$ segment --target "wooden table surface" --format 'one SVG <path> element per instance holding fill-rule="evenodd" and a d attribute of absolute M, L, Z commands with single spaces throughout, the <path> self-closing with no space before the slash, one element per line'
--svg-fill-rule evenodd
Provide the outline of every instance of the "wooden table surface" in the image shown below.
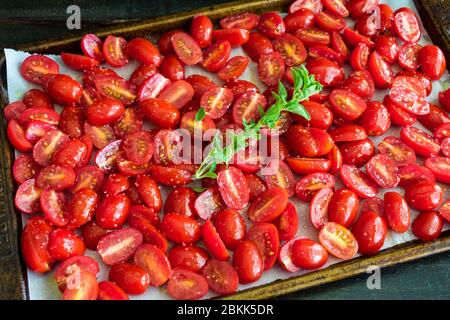
<path fill-rule="evenodd" d="M 434 299 L 450 299 L 450 253 L 444 253 L 413 262 L 381 270 L 381 289 L 369 290 L 366 285 L 368 275 L 361 276 L 344 280 L 316 288 L 283 296 L 282 299 Z M 79 31 L 66 29 L 67 7 L 76 2 L 71 0 L 54 0 L 40 1 L 18 0 L 11 1 L 0 0 L 0 47 L 14 47 L 24 43 L 66 36 Z M 151 1 L 139 0 L 98 0 L 94 1 L 78 0 L 77 4 L 81 9 L 81 31 L 84 32 L 97 27 L 126 20 L 136 20 L 154 17 L 226 2 L 226 0 L 155 0 Z"/>

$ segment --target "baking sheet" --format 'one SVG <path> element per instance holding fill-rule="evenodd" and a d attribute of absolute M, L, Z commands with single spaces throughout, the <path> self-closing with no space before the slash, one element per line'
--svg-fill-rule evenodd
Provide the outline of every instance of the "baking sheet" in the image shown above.
<path fill-rule="evenodd" d="M 7 77 L 9 102 L 21 99 L 25 91 L 39 86 L 28 83 L 20 76 L 19 69 L 21 63 L 29 54 L 24 52 L 20 52 L 10 49 L 4 49 L 7 62 Z M 28 270 L 29 299 L 59 299 L 61 295 L 53 278 L 53 273 L 42 275 Z M 293 197 L 289 200 L 296 205 L 299 217 L 299 227 L 298 234 L 312 239 L 317 240 L 317 231 L 312 225 L 309 218 L 309 203 L 305 203 Z M 295 273 L 287 273 L 276 264 L 272 269 L 265 273 L 257 282 L 239 287 L 240 290 L 269 283 L 279 279 L 284 279 L 304 274 L 310 271 L 299 271 Z M 390 231 L 386 239 L 383 249 L 415 239 L 411 232 L 400 234 Z M 144 295 L 136 296 L 130 296 L 131 299 L 169 299 L 165 288 L 150 288 Z M 255 83 L 262 91 L 266 88 L 260 81 L 257 76 L 257 65 L 252 61 L 241 79 Z M 82 74 L 67 68 L 62 62 L 59 56 L 48 55 L 59 64 L 61 73 L 69 74 L 77 80 L 81 80 Z M 412 0 L 393 0 L 389 1 L 379 1 L 388 4 L 395 10 L 401 7 L 410 7 L 417 11 Z M 122 68 L 113 68 L 118 74 L 127 79 L 138 65 L 135 61 Z M 222 83 L 215 75 L 206 72 L 198 67 L 186 67 L 186 76 L 193 74 L 205 74 L 217 83 Z M 437 103 L 437 93 L 442 90 L 442 83 L 436 80 L 433 84 L 433 91 L 428 98 L 428 102 Z M 426 31 L 422 28 L 422 37 L 419 43 L 423 45 L 432 43 Z M 100 262 L 101 269 L 99 280 L 107 279 L 108 268 Z M 382 101 L 386 91 L 377 90 L 374 100 Z M 398 136 L 399 128 L 393 126 L 386 135 Z M 341 261 L 331 256 L 324 268 Z M 241 47 L 232 51 L 232 56 L 245 55 Z M 86 254 L 100 261 L 98 254 L 87 249 Z M 382 198 L 385 192 L 396 190 L 403 193 L 401 189 L 381 190 L 378 196 Z M 372 139 L 376 145 L 385 137 L 381 136 Z M 440 81 L 449 81 L 449 76 L 447 72 Z M 416 216 L 417 212 L 413 211 L 412 218 Z M 336 189 L 342 186 L 339 181 Z M 210 292 L 207 298 L 215 295 Z M 350 19 L 347 24 L 351 25 L 353 23 Z M 423 128 L 419 123 L 415 126 Z M 445 199 L 449 196 L 447 191 Z M 24 216 L 24 224 L 27 216 Z M 347 67 L 346 72 L 351 70 Z M 447 223 L 445 229 L 449 228 Z M 164 195 L 166 190 L 162 190 Z"/>

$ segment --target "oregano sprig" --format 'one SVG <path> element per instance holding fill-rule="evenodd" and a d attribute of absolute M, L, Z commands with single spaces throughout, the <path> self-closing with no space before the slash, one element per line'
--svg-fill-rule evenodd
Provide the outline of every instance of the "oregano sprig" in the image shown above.
<path fill-rule="evenodd" d="M 310 116 L 304 107 L 301 102 L 318 93 L 322 90 L 322 85 L 314 79 L 314 76 L 309 74 L 307 69 L 303 66 L 291 68 L 294 84 L 294 88 L 292 97 L 288 102 L 288 92 L 280 80 L 278 87 L 278 92 L 272 92 L 276 102 L 265 111 L 259 106 L 260 118 L 257 122 L 252 121 L 249 123 L 243 120 L 243 131 L 236 133 L 232 131 L 227 132 L 227 139 L 231 142 L 224 147 L 222 144 L 221 134 L 218 132 L 213 138 L 210 145 L 211 149 L 209 153 L 206 157 L 193 177 L 194 180 L 205 178 L 217 178 L 215 171 L 217 164 L 228 164 L 233 158 L 235 154 L 245 149 L 248 145 L 249 139 L 260 140 L 260 130 L 265 127 L 273 129 L 280 118 L 282 112 L 288 112 L 296 114 L 310 121 Z M 201 121 L 206 115 L 205 110 L 200 108 L 195 117 L 196 121 Z"/>

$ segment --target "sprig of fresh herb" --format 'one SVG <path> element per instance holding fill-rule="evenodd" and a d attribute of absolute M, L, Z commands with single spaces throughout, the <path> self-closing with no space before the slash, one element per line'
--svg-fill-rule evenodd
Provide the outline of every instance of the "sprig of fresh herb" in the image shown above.
<path fill-rule="evenodd" d="M 209 153 L 206 157 L 193 177 L 194 180 L 205 178 L 217 178 L 215 171 L 217 164 L 227 164 L 231 161 L 235 154 L 245 149 L 248 145 L 248 141 L 252 139 L 260 140 L 260 130 L 265 127 L 274 128 L 280 118 L 282 111 L 293 113 L 301 116 L 310 121 L 310 116 L 304 107 L 300 102 L 305 100 L 322 90 L 322 85 L 314 79 L 314 76 L 309 74 L 304 65 L 291 69 L 294 81 L 294 89 L 292 98 L 288 101 L 288 92 L 280 80 L 278 87 L 278 92 L 272 92 L 276 102 L 265 112 L 260 106 L 259 110 L 261 117 L 257 122 L 252 121 L 249 123 L 243 120 L 243 131 L 238 133 L 231 131 L 227 132 L 227 138 L 230 142 L 227 146 L 223 147 L 220 131 L 213 138 L 210 145 L 211 149 Z M 201 121 L 205 115 L 205 110 L 201 108 L 197 113 L 195 117 L 196 121 Z"/>

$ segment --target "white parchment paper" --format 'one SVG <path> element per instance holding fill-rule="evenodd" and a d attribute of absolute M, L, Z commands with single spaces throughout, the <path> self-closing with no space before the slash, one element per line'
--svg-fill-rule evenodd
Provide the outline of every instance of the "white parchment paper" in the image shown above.
<path fill-rule="evenodd" d="M 7 78 L 9 102 L 20 100 L 26 91 L 37 86 L 25 81 L 21 76 L 19 70 L 21 63 L 29 54 L 25 52 L 20 52 L 10 49 L 4 49 L 7 62 Z M 42 275 L 28 270 L 28 279 L 30 299 L 60 299 L 61 295 L 54 280 L 52 272 Z M 293 197 L 289 200 L 296 205 L 299 217 L 299 226 L 298 235 L 305 236 L 312 239 L 317 240 L 317 230 L 312 226 L 309 216 L 309 205 Z M 279 279 L 284 279 L 304 274 L 309 271 L 299 271 L 295 273 L 287 273 L 276 264 L 272 269 L 264 273 L 258 281 L 247 285 L 240 285 L 239 290 L 245 289 L 269 283 Z M 386 239 L 383 249 L 415 239 L 411 231 L 401 234 L 390 231 Z M 145 294 L 138 296 L 130 296 L 131 299 L 169 299 L 166 289 L 150 287 Z M 259 80 L 257 74 L 257 65 L 252 61 L 241 79 L 253 82 L 263 91 L 265 87 Z M 53 55 L 47 55 L 59 64 L 61 73 L 65 73 L 81 81 L 82 74 L 66 67 L 59 56 Z M 418 13 L 412 0 L 390 0 L 380 2 L 389 4 L 395 10 L 401 7 L 409 7 Z M 132 62 L 121 68 L 111 68 L 127 80 L 138 64 Z M 100 262 L 101 271 L 99 277 L 99 281 L 107 279 L 108 269 L 103 263 L 96 252 L 87 250 L 85 254 L 92 257 Z M 198 67 L 186 67 L 186 76 L 193 74 L 205 74 L 217 83 L 222 83 L 215 75 L 206 72 Z M 433 103 L 437 103 L 437 94 L 443 89 L 439 81 L 433 81 L 433 90 L 427 100 Z M 376 145 L 387 135 L 398 136 L 400 129 L 393 126 L 385 136 L 371 138 Z M 422 26 L 422 38 L 418 43 L 422 45 L 431 44 L 431 40 Z M 377 90 L 373 100 L 381 101 L 388 91 Z M 381 190 L 377 197 L 383 198 L 385 192 L 396 190 L 403 194 L 403 189 L 397 189 Z M 232 51 L 232 56 L 246 55 L 240 47 Z M 341 261 L 331 256 L 324 268 Z M 449 76 L 447 71 L 441 81 L 449 81 Z M 446 193 L 444 200 L 450 196 L 446 186 L 442 186 Z M 418 212 L 412 211 L 412 219 L 416 216 Z M 350 26 L 354 23 L 349 19 L 347 22 Z M 419 123 L 414 125 L 424 129 Z M 345 72 L 349 73 L 350 69 L 348 66 Z M 398 67 L 394 66 L 394 71 L 398 71 Z M 207 297 L 213 297 L 211 291 Z M 342 186 L 340 182 L 336 189 Z M 165 189 L 162 193 L 165 197 Z M 445 229 L 449 228 L 447 223 Z"/>

